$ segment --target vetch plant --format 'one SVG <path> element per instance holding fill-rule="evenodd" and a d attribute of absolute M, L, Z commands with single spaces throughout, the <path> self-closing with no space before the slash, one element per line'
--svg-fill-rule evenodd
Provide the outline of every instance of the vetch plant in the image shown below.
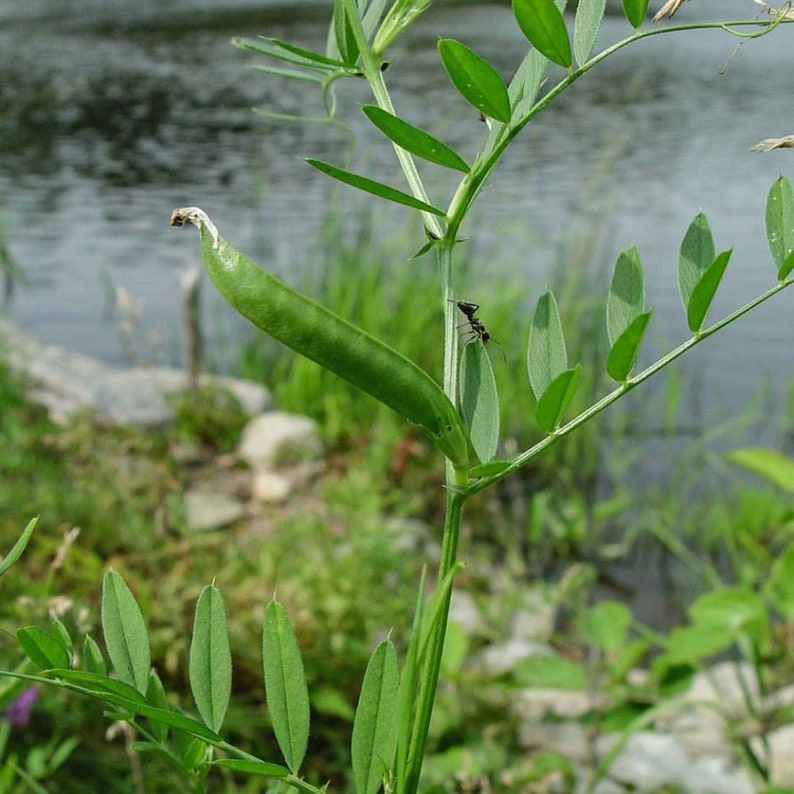
<path fill-rule="evenodd" d="M 453 583 L 458 568 L 458 541 L 464 505 L 471 497 L 510 476 L 689 350 L 794 283 L 794 190 L 783 175 L 771 187 L 767 202 L 766 229 L 775 271 L 774 283 L 763 293 L 710 326 L 705 320 L 731 257 L 731 248 L 717 253 L 707 216 L 699 212 L 681 242 L 678 266 L 679 290 L 691 337 L 636 375 L 638 356 L 653 315 L 647 306 L 641 253 L 632 246 L 619 255 L 607 298 L 605 322 L 610 349 L 604 367 L 617 386 L 573 418 L 567 413 L 580 381 L 581 365 L 569 361 L 557 301 L 549 291 L 539 297 L 528 335 L 527 374 L 536 402 L 535 421 L 545 434 L 541 442 L 506 459 L 499 459 L 498 389 L 486 345 L 489 336 L 473 305 L 456 294 L 454 254 L 467 214 L 510 145 L 527 125 L 571 85 L 616 52 L 646 38 L 689 30 L 719 29 L 743 40 L 760 37 L 793 20 L 786 7 L 766 18 L 645 28 L 649 0 L 622 0 L 633 33 L 593 56 L 606 0 L 580 0 L 573 23 L 564 16 L 565 0 L 512 0 L 513 17 L 531 46 L 509 82 L 469 46 L 447 37 L 438 41 L 438 55 L 448 77 L 461 96 L 486 122 L 479 153 L 471 164 L 446 144 L 398 115 L 385 82 L 388 49 L 430 4 L 424 0 L 335 0 L 327 50 L 323 54 L 273 38 L 236 40 L 236 45 L 278 62 L 259 68 L 266 73 L 316 84 L 323 94 L 329 122 L 335 119 L 334 91 L 341 78 L 365 78 L 374 98 L 361 112 L 392 144 L 407 184 L 407 191 L 310 157 L 305 162 L 338 182 L 419 212 L 428 239 L 417 254 L 434 253 L 440 278 L 439 304 L 443 313 L 443 380 L 441 384 L 391 347 L 260 268 L 232 245 L 203 210 L 193 207 L 174 209 L 171 224 L 197 227 L 203 262 L 216 288 L 236 310 L 269 335 L 365 391 L 416 425 L 446 458 L 446 514 L 434 593 L 426 599 L 424 576 L 419 586 L 414 624 L 401 663 L 389 638 L 377 645 L 365 674 L 351 741 L 352 777 L 359 794 L 383 791 L 413 794 L 418 790 L 441 663 Z M 109 572 L 103 581 L 102 622 L 110 669 L 97 643 L 87 640 L 78 665 L 68 632 L 56 622 L 49 632 L 33 627 L 21 629 L 16 637 L 39 674 L 7 673 L 33 682 L 50 683 L 101 699 L 115 718 L 130 721 L 143 738 L 139 748 L 163 752 L 200 790 L 212 766 L 278 779 L 302 791 L 321 792 L 300 775 L 310 732 L 309 702 L 298 644 L 284 608 L 274 600 L 267 607 L 263 631 L 264 679 L 270 717 L 282 756 L 275 764 L 225 742 L 222 731 L 231 691 L 232 664 L 222 597 L 213 584 L 203 590 L 196 607 L 188 670 L 198 720 L 173 708 L 150 661 L 146 625 L 134 597 L 118 573 Z M 416 159 L 444 169 L 459 181 L 449 205 L 442 209 L 429 197 Z M 460 310 L 468 320 L 465 344 L 460 340 Z M 563 70 L 547 74 L 550 62 Z M 672 15 L 681 2 L 665 6 Z"/>

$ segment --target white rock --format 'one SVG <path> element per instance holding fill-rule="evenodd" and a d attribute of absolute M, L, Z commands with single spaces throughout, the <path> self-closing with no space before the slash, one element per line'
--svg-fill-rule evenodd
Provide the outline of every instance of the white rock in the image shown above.
<path fill-rule="evenodd" d="M 576 719 L 584 715 L 594 707 L 595 696 L 586 692 L 570 690 L 553 689 L 525 688 L 515 693 L 512 700 L 511 709 L 519 718 L 529 723 L 539 723 L 548 717 Z"/>
<path fill-rule="evenodd" d="M 546 644 L 530 640 L 510 639 L 505 642 L 491 644 L 484 648 L 478 656 L 477 662 L 487 677 L 497 677 L 511 670 L 520 662 L 529 657 L 537 655 L 552 655 L 552 651 Z"/>
<path fill-rule="evenodd" d="M 206 532 L 222 528 L 246 517 L 247 513 L 246 507 L 243 503 L 224 494 L 196 489 L 188 491 L 184 494 L 184 505 L 188 529 L 194 532 Z"/>
<path fill-rule="evenodd" d="M 459 588 L 454 588 L 450 608 L 449 619 L 459 625 L 464 631 L 469 636 L 479 633 L 485 628 L 485 622 L 473 596 L 470 592 Z"/>
<path fill-rule="evenodd" d="M 254 469 L 272 469 L 302 461 L 315 459 L 321 455 L 322 449 L 315 422 L 307 417 L 283 412 L 274 411 L 262 414 L 252 419 L 245 427 L 237 450 L 238 456 Z"/>
<path fill-rule="evenodd" d="M 91 410 L 103 421 L 115 424 L 131 424 L 154 428 L 167 424 L 173 417 L 172 395 L 186 391 L 190 386 L 188 375 L 184 370 L 159 367 L 142 367 L 123 369 L 106 366 L 97 360 L 55 345 L 43 345 L 4 323 L 0 330 L 8 340 L 9 360 L 13 368 L 25 374 L 29 381 L 29 398 L 47 408 L 54 420 L 63 420 L 80 411 Z M 228 389 L 238 400 L 246 413 L 260 413 L 270 405 L 269 392 L 259 384 L 231 378 L 202 376 L 199 381 L 202 386 L 214 385 Z"/>
<path fill-rule="evenodd" d="M 267 504 L 282 502 L 292 493 L 293 488 L 291 480 L 282 474 L 264 469 L 256 469 L 253 474 L 251 489 L 251 498 L 256 502 Z"/>
<path fill-rule="evenodd" d="M 520 729 L 518 739 L 521 746 L 529 750 L 537 750 L 558 753 L 575 762 L 585 762 L 590 754 L 588 738 L 588 730 L 583 726 L 574 722 L 524 722 Z"/>
<path fill-rule="evenodd" d="M 794 725 L 786 725 L 771 733 L 769 737 L 771 764 L 771 775 L 773 783 L 784 788 L 794 788 Z"/>
<path fill-rule="evenodd" d="M 681 741 L 673 735 L 648 732 L 638 732 L 631 736 L 609 769 L 608 775 L 614 780 L 633 787 L 639 791 L 652 791 L 663 786 L 675 786 L 690 794 L 754 794 L 754 788 L 743 770 L 730 768 L 719 760 L 701 763 L 693 761 L 688 755 Z M 620 738 L 616 736 L 600 736 L 596 742 L 598 757 L 604 757 Z"/>

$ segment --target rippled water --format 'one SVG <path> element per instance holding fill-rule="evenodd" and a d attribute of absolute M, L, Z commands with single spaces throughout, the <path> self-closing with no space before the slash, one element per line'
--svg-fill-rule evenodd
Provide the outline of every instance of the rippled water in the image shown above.
<path fill-rule="evenodd" d="M 250 112 L 253 105 L 280 113 L 318 112 L 314 88 L 266 78 L 246 68 L 254 59 L 228 45 L 231 35 L 267 34 L 321 49 L 326 33 L 327 7 L 304 3 L 86 0 L 0 2 L 0 195 L 13 253 L 31 280 L 30 288 L 19 291 L 10 313 L 15 322 L 39 336 L 115 361 L 122 359 L 118 338 L 106 313 L 107 283 L 123 287 L 142 302 L 141 330 L 165 327 L 167 356 L 180 356 L 178 275 L 195 260 L 195 243 L 167 225 L 173 206 L 201 205 L 238 246 L 293 278 L 318 232 L 329 187 L 325 179 L 295 159 L 311 155 L 342 164 L 348 139 L 329 127 L 270 122 Z M 640 247 L 647 270 L 649 303 L 656 307 L 655 335 L 673 343 L 686 337 L 674 272 L 680 238 L 701 207 L 711 218 L 718 249 L 736 247 L 713 317 L 772 285 L 774 277 L 762 224 L 768 186 L 781 171 L 794 177 L 794 151 L 752 155 L 747 149 L 760 138 L 794 133 L 790 67 L 794 27 L 743 45 L 720 74 L 737 40 L 719 32 L 657 37 L 620 53 L 582 80 L 527 129 L 480 200 L 468 229 L 480 274 L 508 269 L 527 279 L 529 300 L 533 303 L 563 237 L 581 215 L 583 186 L 595 191 L 584 203 L 584 212 L 609 208 L 598 255 L 610 259 L 634 242 Z M 399 112 L 473 157 L 484 128 L 448 84 L 434 50 L 438 35 L 454 36 L 475 47 L 508 75 L 526 49 L 506 5 L 456 6 L 441 4 L 425 15 L 398 49 L 388 76 Z M 689 358 L 701 382 L 701 406 L 740 406 L 765 374 L 772 374 L 779 397 L 794 364 L 792 296 L 785 294 Z M 340 117 L 349 117 L 359 143 L 353 167 L 401 184 L 388 145 L 377 140 L 355 107 L 368 99 L 363 83 L 342 87 Z M 679 12 L 681 22 L 726 13 L 739 18 L 756 13 L 749 0 L 698 0 Z M 398 209 L 393 227 L 405 235 L 406 256 L 421 244 L 421 235 Z M 627 32 L 624 19 L 608 17 L 600 41 L 611 42 Z M 442 177 L 431 183 L 436 203 L 446 202 L 453 187 Z M 343 189 L 342 205 L 354 207 L 357 197 Z"/>

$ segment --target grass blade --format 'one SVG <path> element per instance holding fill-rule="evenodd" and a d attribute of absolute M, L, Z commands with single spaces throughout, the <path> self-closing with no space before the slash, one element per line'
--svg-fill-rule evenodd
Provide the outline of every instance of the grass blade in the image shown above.
<path fill-rule="evenodd" d="M 553 62 L 567 69 L 572 65 L 572 56 L 569 36 L 562 13 L 553 0 L 513 0 L 512 5 L 514 16 L 519 27 L 533 47 Z"/>
<path fill-rule="evenodd" d="M 202 590 L 196 605 L 193 634 L 189 658 L 189 674 L 191 689 L 199 713 L 207 726 L 216 732 L 220 731 L 230 701 L 232 678 L 232 664 L 224 605 L 220 591 L 211 584 Z"/>
<path fill-rule="evenodd" d="M 492 66 L 473 51 L 461 43 L 453 39 L 441 39 L 438 44 L 439 53 L 450 80 L 464 99 L 485 115 L 507 124 L 510 120 L 510 103 L 506 87 L 502 78 Z"/>
<path fill-rule="evenodd" d="M 352 768 L 358 794 L 376 794 L 390 765 L 387 753 L 397 703 L 398 683 L 399 678 L 396 655 L 393 644 L 387 640 L 378 645 L 370 658 L 364 678 L 353 727 L 351 747 Z"/>
<path fill-rule="evenodd" d="M 480 462 L 485 463 L 493 459 L 496 453 L 499 436 L 499 404 L 497 388 L 490 360 L 484 345 L 476 340 L 464 346 L 460 364 L 460 399 L 461 411 L 468 428 L 472 445 Z"/>
<path fill-rule="evenodd" d="M 2 576 L 20 557 L 28 543 L 38 521 L 38 517 L 34 517 L 29 522 L 25 529 L 9 552 L 0 562 L 0 576 Z"/>
<path fill-rule="evenodd" d="M 369 120 L 394 143 L 409 152 L 430 162 L 466 173 L 470 170 L 466 162 L 453 150 L 445 144 L 432 136 L 394 115 L 374 105 L 364 105 L 362 110 Z"/>
<path fill-rule="evenodd" d="M 725 455 L 728 461 L 747 470 L 788 493 L 794 494 L 794 461 L 782 453 L 772 449 L 748 447 L 734 450 Z"/>
<path fill-rule="evenodd" d="M 104 576 L 101 611 L 103 631 L 108 654 L 119 679 L 142 693 L 146 693 L 151 664 L 149 643 L 147 631 L 140 609 L 135 598 L 120 575 L 114 571 L 110 571 Z"/>
<path fill-rule="evenodd" d="M 551 292 L 545 292 L 538 300 L 529 337 L 527 364 L 530 383 L 534 394 L 538 400 L 552 382 L 567 369 L 567 356 L 557 303 Z"/>
<path fill-rule="evenodd" d="M 310 715 L 308 690 L 306 684 L 302 659 L 292 626 L 284 608 L 279 602 L 272 600 L 266 608 L 263 636 L 263 663 L 267 704 L 277 741 L 289 769 L 296 774 L 304 758 L 308 743 Z"/>
<path fill-rule="evenodd" d="M 312 158 L 307 158 L 306 162 L 325 174 L 345 183 L 364 191 L 396 203 L 443 217 L 446 212 L 412 196 L 382 183 L 339 168 Z"/>

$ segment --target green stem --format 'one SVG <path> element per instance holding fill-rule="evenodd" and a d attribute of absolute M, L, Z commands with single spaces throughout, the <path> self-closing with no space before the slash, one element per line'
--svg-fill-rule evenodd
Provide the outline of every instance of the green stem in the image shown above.
<path fill-rule="evenodd" d="M 352 27 L 357 44 L 360 50 L 364 73 L 378 106 L 394 115 L 394 108 L 384 80 L 379 61 L 374 55 L 361 24 L 354 0 L 345 0 L 348 19 Z M 413 159 L 410 153 L 393 143 L 397 158 L 412 192 L 415 197 L 428 204 L 432 204 L 427 194 Z M 443 237 L 444 231 L 437 217 L 431 213 L 421 212 L 425 227 L 437 238 Z"/>
<path fill-rule="evenodd" d="M 445 640 L 452 589 L 451 587 L 444 598 L 438 619 L 433 625 L 427 662 L 423 666 L 422 675 L 409 757 L 409 764 L 405 789 L 408 794 L 416 794 L 418 787 L 436 692 Z M 456 563 L 463 504 L 467 496 L 457 489 L 447 488 L 447 506 L 439 570 L 438 583 L 442 582 Z"/>
<path fill-rule="evenodd" d="M 528 463 L 538 455 L 587 422 L 629 391 L 657 373 L 692 348 L 762 304 L 786 288 L 794 285 L 794 277 L 790 277 L 771 288 L 713 325 L 697 334 L 686 341 L 637 375 L 631 378 L 554 432 L 512 460 L 509 466 L 493 476 L 482 479 L 472 484 L 465 492 L 467 497 L 479 492 L 500 481 Z"/>

